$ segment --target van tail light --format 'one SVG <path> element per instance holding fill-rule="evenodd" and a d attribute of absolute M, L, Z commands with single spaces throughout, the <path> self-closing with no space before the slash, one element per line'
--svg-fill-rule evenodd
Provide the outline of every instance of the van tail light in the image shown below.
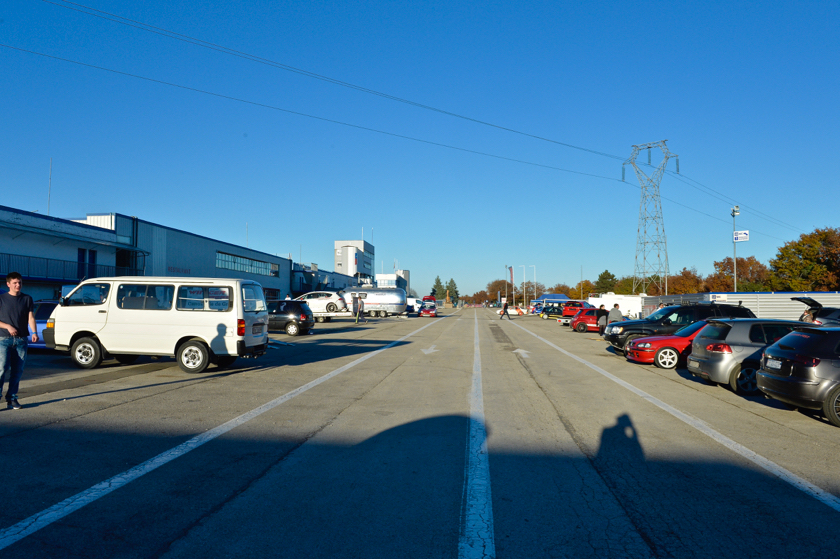
<path fill-rule="evenodd" d="M 51 318 L 47 320 L 46 328 L 49 329 L 54 329 L 55 325 L 55 319 Z"/>
<path fill-rule="evenodd" d="M 721 353 L 732 354 L 732 349 L 728 344 L 722 343 L 713 343 L 706 346 L 706 350 L 713 353 Z"/>
<path fill-rule="evenodd" d="M 820 359 L 818 358 L 797 354 L 794 359 L 795 363 L 801 364 L 806 367 L 815 367 L 820 364 Z"/>
<path fill-rule="evenodd" d="M 241 319 L 237 319 L 237 336 L 245 336 L 245 320 Z"/>

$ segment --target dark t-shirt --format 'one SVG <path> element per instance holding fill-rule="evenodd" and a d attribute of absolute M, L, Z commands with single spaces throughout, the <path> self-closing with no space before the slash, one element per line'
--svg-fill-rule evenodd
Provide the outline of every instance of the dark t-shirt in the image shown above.
<path fill-rule="evenodd" d="M 19 337 L 29 337 L 28 323 L 29 313 L 33 312 L 34 306 L 33 299 L 28 295 L 21 292 L 18 296 L 12 296 L 7 292 L 0 293 L 0 322 L 16 327 Z M 8 330 L 4 328 L 0 328 L 0 338 L 12 337 Z"/>

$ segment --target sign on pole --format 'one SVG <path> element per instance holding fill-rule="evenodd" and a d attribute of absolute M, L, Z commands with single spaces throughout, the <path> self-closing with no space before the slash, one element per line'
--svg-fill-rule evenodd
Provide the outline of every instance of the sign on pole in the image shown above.
<path fill-rule="evenodd" d="M 734 231 L 734 242 L 740 242 L 749 241 L 749 231 L 747 230 L 745 231 Z"/>

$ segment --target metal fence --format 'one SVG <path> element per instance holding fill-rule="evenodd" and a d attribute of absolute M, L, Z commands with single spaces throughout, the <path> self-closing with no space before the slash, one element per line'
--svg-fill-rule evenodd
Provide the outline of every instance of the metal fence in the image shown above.
<path fill-rule="evenodd" d="M 15 270 L 26 278 L 52 280 L 80 280 L 88 278 L 136 275 L 143 276 L 145 271 L 139 269 L 61 260 L 38 257 L 16 255 L 0 253 L 0 274 L 4 275 Z"/>

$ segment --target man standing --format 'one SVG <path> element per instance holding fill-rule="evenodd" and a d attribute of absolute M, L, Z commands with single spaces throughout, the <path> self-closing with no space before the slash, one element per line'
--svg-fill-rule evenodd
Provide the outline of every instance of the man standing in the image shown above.
<path fill-rule="evenodd" d="M 619 322 L 624 320 L 623 316 L 619 308 L 619 304 L 616 303 L 613 308 L 609 311 L 608 316 L 608 324 L 615 322 Z"/>
<path fill-rule="evenodd" d="M 599 308 L 596 312 L 597 322 L 599 330 L 599 335 L 603 336 L 607 323 L 608 312 L 605 308 L 605 304 L 601 304 Z"/>
<path fill-rule="evenodd" d="M 506 315 L 510 321 L 511 319 L 508 313 L 508 304 L 506 300 L 503 305 L 503 308 L 501 313 L 500 320 L 502 320 Z"/>
<path fill-rule="evenodd" d="M 22 375 L 26 358 L 29 338 L 35 343 L 38 339 L 36 324 L 33 312 L 34 306 L 32 298 L 21 292 L 22 278 L 18 272 L 10 272 L 6 278 L 9 293 L 0 293 L 0 368 L 3 372 L 0 381 L 0 393 L 1 395 L 7 369 L 9 376 L 9 385 L 6 395 L 7 409 L 21 409 L 17 397 L 17 393 Z"/>

